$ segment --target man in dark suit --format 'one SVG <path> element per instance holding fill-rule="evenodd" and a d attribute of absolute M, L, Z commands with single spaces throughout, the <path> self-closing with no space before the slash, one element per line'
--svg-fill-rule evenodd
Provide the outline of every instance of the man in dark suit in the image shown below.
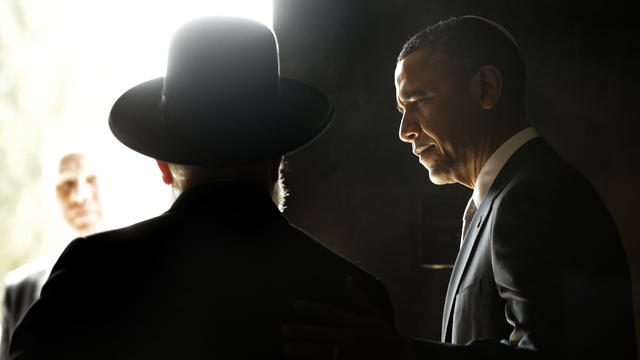
<path fill-rule="evenodd" d="M 502 26 L 481 17 L 465 16 L 444 21 L 423 30 L 407 41 L 399 55 L 395 75 L 397 107 L 402 114 L 399 137 L 412 145 L 413 152 L 428 170 L 431 181 L 436 184 L 459 183 L 474 190 L 465 210 L 460 251 L 454 266 L 445 300 L 441 341 L 410 340 L 390 331 L 383 321 L 375 321 L 377 313 L 364 314 L 365 319 L 378 325 L 378 330 L 359 331 L 355 325 L 341 323 L 343 336 L 323 337 L 319 326 L 312 331 L 294 326 L 285 327 L 284 334 L 313 344 L 319 340 L 337 348 L 338 359 L 360 358 L 362 348 L 384 348 L 396 359 L 515 358 L 575 359 L 613 356 L 617 359 L 637 359 L 628 264 L 615 224 L 592 185 L 570 165 L 559 157 L 525 120 L 525 67 L 518 45 Z M 300 311 L 308 316 L 324 312 L 316 307 Z M 387 343 L 372 335 L 377 333 L 391 334 Z"/>
<path fill-rule="evenodd" d="M 63 219 L 69 230 L 77 236 L 85 236 L 97 231 L 101 226 L 103 218 L 103 208 L 100 194 L 97 164 L 88 154 L 77 152 L 71 152 L 62 156 L 56 165 L 56 178 L 55 185 L 56 199 Z M 9 344 L 14 330 L 32 304 L 39 298 L 42 287 L 50 274 L 51 270 L 62 250 L 62 245 L 59 250 L 51 252 L 8 273 L 4 280 L 5 289 L 2 305 L 2 334 L 0 346 L 0 360 L 6 360 L 8 356 Z M 64 245 L 68 244 L 69 239 L 65 239 Z"/>
<path fill-rule="evenodd" d="M 114 104 L 109 119 L 112 132 L 124 144 L 157 160 L 164 182 L 171 185 L 177 197 L 169 212 L 129 227 L 74 240 L 62 254 L 37 301 L 16 330 L 10 349 L 10 359 L 223 359 L 276 358 L 282 357 L 281 322 L 289 317 L 293 300 L 299 298 L 344 306 L 349 304 L 342 291 L 342 278 L 352 276 L 392 323 L 392 308 L 384 284 L 289 223 L 278 208 L 282 203 L 281 169 L 282 155 L 294 151 L 314 139 L 328 125 L 332 110 L 325 95 L 309 85 L 279 76 L 276 38 L 270 29 L 254 21 L 236 18 L 216 17 L 193 20 L 179 29 L 172 40 L 166 77 L 150 80 L 125 92 Z"/>

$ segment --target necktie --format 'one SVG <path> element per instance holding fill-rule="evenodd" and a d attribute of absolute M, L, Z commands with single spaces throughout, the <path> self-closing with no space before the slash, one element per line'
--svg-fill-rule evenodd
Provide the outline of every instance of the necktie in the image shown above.
<path fill-rule="evenodd" d="M 475 214 L 477 210 L 475 203 L 472 198 L 471 198 L 468 203 L 465 210 L 463 218 L 463 228 L 460 247 L 462 247 L 462 244 L 465 236 L 468 230 L 469 226 L 472 221 Z"/>

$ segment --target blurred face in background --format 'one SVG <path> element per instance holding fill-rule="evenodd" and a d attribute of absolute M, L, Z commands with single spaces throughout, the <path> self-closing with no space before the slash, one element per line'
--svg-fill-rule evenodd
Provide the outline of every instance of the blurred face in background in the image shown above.
<path fill-rule="evenodd" d="M 103 216 L 102 205 L 99 194 L 98 179 L 95 166 L 86 155 L 73 153 L 64 156 L 59 162 L 58 173 L 58 178 L 56 188 L 57 198 L 61 208 L 62 214 L 66 222 L 81 235 L 85 235 L 90 233 L 95 230 L 101 221 Z"/>

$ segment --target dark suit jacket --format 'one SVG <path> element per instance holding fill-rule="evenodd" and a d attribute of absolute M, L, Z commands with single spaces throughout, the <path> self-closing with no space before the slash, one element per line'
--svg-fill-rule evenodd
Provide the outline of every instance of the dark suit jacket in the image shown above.
<path fill-rule="evenodd" d="M 392 321 L 392 308 L 386 289 L 380 281 L 290 224 L 273 203 L 266 191 L 254 186 L 226 183 L 195 186 L 182 194 L 167 213 L 139 224 L 73 241 L 61 256 L 42 292 L 42 296 L 32 307 L 14 333 L 10 351 L 10 359 L 218 359 L 281 358 L 283 342 L 279 329 L 282 324 L 290 319 L 293 299 L 306 299 L 350 309 L 344 290 L 344 276 L 351 276 Z"/>
<path fill-rule="evenodd" d="M 465 237 L 451 276 L 443 314 L 442 341 L 467 346 L 446 346 L 440 343 L 424 342 L 418 344 L 422 353 L 451 358 L 473 356 L 500 358 L 536 357 L 561 359 L 613 357 L 617 359 L 637 359 L 631 295 L 630 276 L 627 261 L 616 226 L 595 190 L 584 177 L 555 153 L 542 138 L 537 138 L 523 145 L 507 162 L 480 205 Z"/>
<path fill-rule="evenodd" d="M 10 272 L 5 278 L 5 286 L 4 297 L 2 305 L 2 337 L 0 345 L 0 360 L 4 360 L 8 359 L 8 353 L 11 336 L 17 325 L 24 316 L 30 307 L 39 298 L 41 289 L 48 277 L 54 264 L 59 256 L 59 252 L 55 252 L 24 265 Z"/>

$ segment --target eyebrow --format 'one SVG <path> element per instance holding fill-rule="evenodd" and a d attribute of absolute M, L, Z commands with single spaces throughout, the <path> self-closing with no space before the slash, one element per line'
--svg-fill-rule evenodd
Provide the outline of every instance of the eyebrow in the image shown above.
<path fill-rule="evenodd" d="M 426 92 L 422 90 L 413 90 L 415 91 L 410 91 L 401 95 L 400 98 L 401 101 L 405 102 L 410 101 L 410 99 L 417 96 L 421 96 L 426 95 Z"/>
<path fill-rule="evenodd" d="M 425 96 L 426 92 L 422 90 L 413 90 L 415 91 L 410 91 L 404 94 L 399 97 L 399 101 L 404 102 L 408 102 L 413 98 L 419 96 Z M 396 102 L 396 106 L 397 110 L 401 113 L 404 113 L 403 108 L 399 107 L 398 100 Z"/>

